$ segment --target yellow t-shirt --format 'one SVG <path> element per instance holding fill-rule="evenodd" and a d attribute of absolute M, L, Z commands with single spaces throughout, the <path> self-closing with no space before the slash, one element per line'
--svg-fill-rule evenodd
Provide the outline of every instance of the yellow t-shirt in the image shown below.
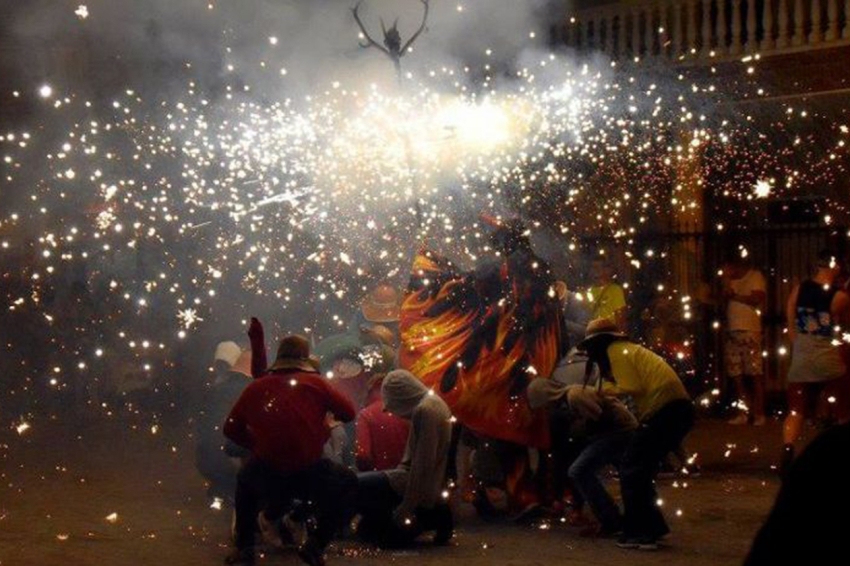
<path fill-rule="evenodd" d="M 626 307 L 625 295 L 622 287 L 614 282 L 604 286 L 597 286 L 591 287 L 588 291 L 588 300 L 592 310 L 591 319 L 603 318 L 614 319 L 616 312 Z"/>
<path fill-rule="evenodd" d="M 616 385 L 613 389 L 624 394 L 630 395 L 634 400 L 639 420 L 644 421 L 650 417 L 667 403 L 678 400 L 690 400 L 689 396 L 677 374 L 665 360 L 650 350 L 632 342 L 620 341 L 610 345 L 607 351 Z"/>

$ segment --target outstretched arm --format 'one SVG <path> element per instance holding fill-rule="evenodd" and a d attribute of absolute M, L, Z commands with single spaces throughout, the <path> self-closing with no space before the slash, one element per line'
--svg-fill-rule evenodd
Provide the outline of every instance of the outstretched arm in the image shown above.
<path fill-rule="evenodd" d="M 264 331 L 261 323 L 256 317 L 252 317 L 248 333 L 251 345 L 251 374 L 254 379 L 261 377 L 266 371 L 268 366 L 267 361 L 267 356 L 264 338 Z"/>

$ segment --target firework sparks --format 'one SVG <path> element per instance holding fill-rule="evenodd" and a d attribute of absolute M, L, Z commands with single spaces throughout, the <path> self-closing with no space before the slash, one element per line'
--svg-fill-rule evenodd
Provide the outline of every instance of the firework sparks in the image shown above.
<path fill-rule="evenodd" d="M 754 189 L 754 193 L 757 198 L 767 198 L 771 193 L 773 188 L 773 184 L 767 180 L 760 179 L 756 183 Z"/>

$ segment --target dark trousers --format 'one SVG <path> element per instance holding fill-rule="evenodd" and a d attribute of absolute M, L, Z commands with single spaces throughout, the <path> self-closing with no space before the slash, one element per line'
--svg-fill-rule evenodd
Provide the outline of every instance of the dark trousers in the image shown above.
<path fill-rule="evenodd" d="M 583 495 L 571 479 L 569 472 L 570 468 L 587 446 L 586 439 L 572 437 L 569 432 L 572 421 L 572 417 L 568 410 L 557 409 L 551 413 L 550 421 L 552 464 L 552 495 L 555 501 L 561 501 L 569 488 L 571 492 L 572 505 L 576 509 L 581 509 L 585 502 Z"/>
<path fill-rule="evenodd" d="M 625 514 L 624 519 L 624 536 L 628 538 L 649 538 L 654 540 L 668 533 L 669 529 L 663 516 L 657 505 L 657 494 L 654 483 L 661 462 L 668 453 L 676 449 L 682 442 L 694 424 L 694 406 L 689 400 L 678 400 L 667 404 L 650 418 L 639 426 L 625 452 L 621 466 L 620 479 Z"/>
<path fill-rule="evenodd" d="M 391 486 L 387 475 L 381 472 L 366 472 L 357 475 L 358 483 L 357 512 L 361 517 L 358 527 L 358 536 L 367 541 L 386 547 L 399 547 L 409 545 L 420 535 L 429 531 L 443 531 L 448 533 L 452 532 L 453 522 L 450 507 L 445 503 L 439 503 L 432 509 L 416 508 L 411 525 L 397 526 L 393 519 L 393 512 L 403 499 Z"/>
<path fill-rule="evenodd" d="M 221 445 L 225 443 L 218 439 L 214 440 L 202 438 L 196 448 L 196 467 L 199 472 L 210 484 L 208 495 L 212 497 L 217 497 L 232 502 L 236 489 L 236 480 L 240 465 L 240 459 L 227 453 Z"/>
<path fill-rule="evenodd" d="M 252 458 L 243 465 L 238 474 L 235 500 L 236 522 L 236 546 L 240 549 L 253 547 L 257 515 L 263 509 L 270 520 L 277 520 L 296 499 L 308 505 L 306 511 L 314 521 L 309 533 L 310 541 L 320 549 L 324 549 L 330 542 L 335 534 L 352 516 L 357 497 L 357 477 L 353 472 L 328 460 L 321 460 L 306 469 L 295 472 L 284 473 L 278 472 L 261 462 Z"/>

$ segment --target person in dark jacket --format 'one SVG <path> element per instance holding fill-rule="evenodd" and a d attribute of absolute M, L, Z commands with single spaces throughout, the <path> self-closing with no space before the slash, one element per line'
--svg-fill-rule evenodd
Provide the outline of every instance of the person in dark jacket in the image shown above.
<path fill-rule="evenodd" d="M 850 450 L 850 424 L 842 424 L 829 429 L 816 438 L 791 465 L 767 520 L 756 536 L 743 566 L 770 566 L 782 564 L 833 564 L 842 562 L 847 552 L 845 545 L 846 523 L 840 519 L 841 513 L 850 506 L 850 485 L 847 480 L 850 475 L 850 460 L 845 456 Z M 831 508 L 840 515 L 829 513 Z"/>
<path fill-rule="evenodd" d="M 252 452 L 238 474 L 235 498 L 236 520 L 235 531 L 236 549 L 227 559 L 228 564 L 254 564 L 253 541 L 258 514 L 263 509 L 267 520 L 276 521 L 294 500 L 310 502 L 315 524 L 306 541 L 298 550 L 299 557 L 309 565 L 323 565 L 325 549 L 338 529 L 344 526 L 353 511 L 356 499 L 357 479 L 353 472 L 322 457 L 324 446 L 330 436 L 326 418 L 329 412 L 337 421 L 348 422 L 355 418 L 355 409 L 348 399 L 331 387 L 318 373 L 306 338 L 292 335 L 281 339 L 275 362 L 266 372 L 247 387 L 232 409 L 224 426 L 224 436 Z"/>
<path fill-rule="evenodd" d="M 623 521 L 619 508 L 603 485 L 599 477 L 600 470 L 609 465 L 618 466 L 637 429 L 637 421 L 624 404 L 614 397 L 604 396 L 591 385 L 564 385 L 552 379 L 537 378 L 528 385 L 527 398 L 532 409 L 545 408 L 549 410 L 553 426 L 553 437 L 571 437 L 582 447 L 569 467 L 567 473 L 583 499 L 588 503 L 598 522 L 598 526 L 583 531 L 583 535 L 609 537 L 622 531 Z"/>
<path fill-rule="evenodd" d="M 209 484 L 208 495 L 213 498 L 232 501 L 236 486 L 236 478 L 240 465 L 240 458 L 247 455 L 247 451 L 234 444 L 222 435 L 222 425 L 233 405 L 250 382 L 249 377 L 235 369 L 243 353 L 237 343 L 228 341 L 217 345 L 213 367 L 214 376 L 211 383 L 205 383 L 202 401 L 197 421 L 196 467 Z"/>

